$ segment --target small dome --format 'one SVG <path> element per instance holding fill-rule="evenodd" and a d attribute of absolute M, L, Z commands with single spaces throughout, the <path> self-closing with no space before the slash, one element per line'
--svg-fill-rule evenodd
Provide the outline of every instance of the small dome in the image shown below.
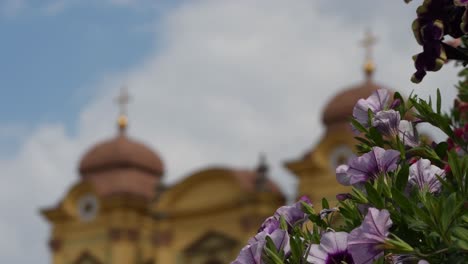
<path fill-rule="evenodd" d="M 323 113 L 322 120 L 323 123 L 328 126 L 334 123 L 344 122 L 348 122 L 353 113 L 353 109 L 355 105 L 359 99 L 368 97 L 375 91 L 382 87 L 374 83 L 370 80 L 368 80 L 363 83 L 345 90 L 343 92 L 339 93 L 333 98 L 329 102 L 326 106 Z"/>
<path fill-rule="evenodd" d="M 79 172 L 83 175 L 92 172 L 96 172 L 110 169 L 132 167 L 147 172 L 156 176 L 161 176 L 164 171 L 163 163 L 159 156 L 146 146 L 130 139 L 123 134 L 119 134 L 118 136 L 112 139 L 96 145 L 87 152 L 82 159 L 79 166 Z"/>

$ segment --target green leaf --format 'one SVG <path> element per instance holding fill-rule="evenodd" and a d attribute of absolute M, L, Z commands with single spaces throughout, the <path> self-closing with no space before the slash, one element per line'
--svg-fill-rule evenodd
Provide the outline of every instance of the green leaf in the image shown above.
<path fill-rule="evenodd" d="M 459 227 L 455 227 L 453 228 L 452 229 L 452 233 L 455 237 L 465 241 L 468 243 L 468 230 L 467 228 Z"/>
<path fill-rule="evenodd" d="M 440 89 L 437 89 L 436 107 L 436 112 L 437 114 L 441 114 L 441 98 Z"/>
<path fill-rule="evenodd" d="M 353 119 L 355 118 L 351 119 L 351 124 L 359 131 L 363 133 L 366 133 L 367 131 L 367 129 L 355 119 Z"/>
<path fill-rule="evenodd" d="M 468 251 L 468 241 L 464 240 L 460 240 L 458 239 L 456 240 L 455 240 L 454 244 L 458 247 L 466 251 Z"/>
<path fill-rule="evenodd" d="M 397 189 L 398 190 L 402 191 L 406 188 L 409 177 L 409 164 L 405 163 L 403 163 L 400 167 L 400 168 L 397 174 L 396 173 L 395 186 Z"/>
<path fill-rule="evenodd" d="M 400 207 L 403 211 L 408 213 L 412 213 L 412 207 L 410 201 L 403 195 L 401 191 L 394 188 L 392 190 L 392 196 L 393 200 L 397 203 L 398 207 Z"/>
<path fill-rule="evenodd" d="M 301 241 L 295 240 L 297 239 L 293 236 L 290 236 L 290 242 L 291 254 L 290 261 L 292 261 L 294 263 L 300 263 L 300 261 L 302 257 L 302 248 L 303 248 L 300 242 Z"/>
<path fill-rule="evenodd" d="M 444 159 L 446 157 L 447 153 L 448 146 L 447 142 L 442 142 L 438 144 L 437 145 L 434 150 L 435 150 L 440 159 Z"/>
<path fill-rule="evenodd" d="M 304 212 L 309 215 L 315 214 L 315 210 L 314 209 L 310 204 L 303 201 L 301 201 L 301 204 Z"/>
<path fill-rule="evenodd" d="M 371 184 L 367 182 L 365 185 L 365 188 L 367 193 L 367 197 L 370 203 L 379 209 L 383 209 L 384 207 L 384 201 L 380 195 L 376 190 Z"/>
<path fill-rule="evenodd" d="M 383 146 L 384 141 L 383 138 L 382 134 L 374 127 L 371 127 L 369 130 L 369 137 L 379 146 Z"/>
<path fill-rule="evenodd" d="M 288 225 L 283 215 L 281 215 L 280 218 L 280 228 L 283 230 L 288 230 Z"/>
<path fill-rule="evenodd" d="M 329 209 L 329 204 L 326 198 L 322 198 L 322 209 Z"/>
<path fill-rule="evenodd" d="M 283 260 L 279 257 L 277 253 L 271 250 L 271 249 L 267 247 L 263 249 L 266 254 L 267 258 L 267 262 L 273 264 L 284 264 Z M 268 236 L 267 238 L 269 238 Z M 267 241 L 268 243 L 268 240 Z"/>
<path fill-rule="evenodd" d="M 363 204 L 364 204 L 368 203 L 368 199 L 367 199 L 365 194 L 357 188 L 353 187 L 352 190 L 351 195 L 352 199 L 358 203 Z"/>

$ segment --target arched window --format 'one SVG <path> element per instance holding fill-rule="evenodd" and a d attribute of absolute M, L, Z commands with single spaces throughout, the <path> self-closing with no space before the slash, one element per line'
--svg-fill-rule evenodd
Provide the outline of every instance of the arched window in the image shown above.
<path fill-rule="evenodd" d="M 102 264 L 97 258 L 93 256 L 88 252 L 84 252 L 79 256 L 73 264 Z"/>
<path fill-rule="evenodd" d="M 230 262 L 235 257 L 238 241 L 228 235 L 215 231 L 208 231 L 190 244 L 184 249 L 181 259 L 178 263 L 183 264 L 225 264 Z"/>

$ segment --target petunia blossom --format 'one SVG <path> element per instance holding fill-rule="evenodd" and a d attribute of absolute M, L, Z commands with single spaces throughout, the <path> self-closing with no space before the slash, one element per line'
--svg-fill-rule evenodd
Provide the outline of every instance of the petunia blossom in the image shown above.
<path fill-rule="evenodd" d="M 401 264 L 414 263 L 418 260 L 417 264 L 428 264 L 430 263 L 425 260 L 421 259 L 418 257 L 414 255 L 410 254 L 395 254 L 397 255 L 392 255 L 390 258 L 390 263 L 395 264 Z"/>
<path fill-rule="evenodd" d="M 306 197 L 304 196 L 299 199 L 299 201 L 291 205 L 283 206 L 277 209 L 277 210 L 274 215 L 275 218 L 279 220 L 282 215 L 290 227 L 291 226 L 298 224 L 302 223 L 307 219 L 307 215 L 303 212 L 302 207 L 302 203 L 300 202 L 305 202 L 311 205 L 311 201 Z"/>
<path fill-rule="evenodd" d="M 434 165 L 432 165 L 430 161 L 426 159 L 419 159 L 416 163 L 412 164 L 409 169 L 409 178 L 408 182 L 409 186 L 416 186 L 420 190 L 426 190 L 431 193 L 436 193 L 440 191 L 441 187 L 441 183 L 437 177 L 438 176 L 444 178 L 445 174 L 444 170 Z"/>
<path fill-rule="evenodd" d="M 383 256 L 384 253 L 383 246 L 389 234 L 389 229 L 392 225 L 389 212 L 386 210 L 379 210 L 375 208 L 369 208 L 368 212 L 361 225 L 357 228 L 351 231 L 348 238 L 348 250 L 351 254 L 355 263 L 362 264 L 366 264 L 371 263 L 375 260 Z"/>
<path fill-rule="evenodd" d="M 237 258 L 230 264 L 259 264 L 264 263 L 262 260 L 262 253 L 264 248 L 266 244 L 266 236 L 270 237 L 278 251 L 285 249 L 285 251 L 289 251 L 289 236 L 286 230 L 277 229 L 273 233 L 269 234 L 262 232 L 258 233 L 255 237 L 251 238 L 246 246 L 242 248 Z"/>
<path fill-rule="evenodd" d="M 417 131 L 415 128 L 413 123 L 409 121 L 405 120 L 401 120 L 399 124 L 398 131 L 400 140 L 402 140 L 405 146 L 414 147 L 419 145 L 419 136 Z"/>
<path fill-rule="evenodd" d="M 336 178 L 339 183 L 343 185 L 347 186 L 351 185 L 350 181 L 350 177 L 348 174 L 349 166 L 345 164 L 341 165 L 336 168 Z"/>
<path fill-rule="evenodd" d="M 358 183 L 367 181 L 371 179 L 375 179 L 379 174 L 393 171 L 397 168 L 397 164 L 399 160 L 400 152 L 393 150 L 388 150 L 378 147 L 373 147 L 371 151 L 359 157 L 354 157 L 349 161 L 347 171 L 345 166 L 339 166 L 337 169 L 337 180 L 341 183 L 345 183 L 349 182 L 350 185 L 354 185 Z"/>
<path fill-rule="evenodd" d="M 401 118 L 400 113 L 394 110 L 387 110 L 383 111 L 380 111 L 376 113 L 372 120 L 372 126 L 376 128 L 379 132 L 386 136 L 393 137 L 397 135 L 398 135 L 399 131 L 400 120 Z"/>
<path fill-rule="evenodd" d="M 269 234 L 273 233 L 276 230 L 280 228 L 280 223 L 279 219 L 275 218 L 274 216 L 270 216 L 263 222 L 258 232 L 259 233 L 263 231 Z"/>
<path fill-rule="evenodd" d="M 351 198 L 352 197 L 351 194 L 347 193 L 340 193 L 336 195 L 336 199 L 339 201 L 344 201 Z"/>
<path fill-rule="evenodd" d="M 241 250 L 238 256 L 231 264 L 260 264 L 262 263 L 261 258 L 263 250 L 264 247 L 266 243 L 265 241 L 260 241 L 262 242 L 255 242 L 257 243 L 247 245 L 243 248 Z"/>
<path fill-rule="evenodd" d="M 348 233 L 344 232 L 335 232 L 331 231 L 323 234 L 319 245 L 315 244 L 311 246 L 307 259 L 307 261 L 313 264 L 325 264 L 342 263 L 353 264 L 355 263 L 351 255 L 348 251 Z"/>
<path fill-rule="evenodd" d="M 366 99 L 359 99 L 353 109 L 353 117 L 361 124 L 366 127 L 368 126 L 368 110 L 370 110 L 374 113 L 384 110 L 388 106 L 390 97 L 388 90 L 384 89 L 379 89 L 375 91 Z"/>

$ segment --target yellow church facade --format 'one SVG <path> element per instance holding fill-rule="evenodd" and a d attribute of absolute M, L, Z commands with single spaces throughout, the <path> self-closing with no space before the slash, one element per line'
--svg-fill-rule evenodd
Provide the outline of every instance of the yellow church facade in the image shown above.
<path fill-rule="evenodd" d="M 222 264 L 231 262 L 246 243 L 257 231 L 261 223 L 287 201 L 276 184 L 268 178 L 268 168 L 262 158 L 255 169 L 244 169 L 221 167 L 209 167 L 193 173 L 175 185 L 163 186 L 162 181 L 165 171 L 163 162 L 158 154 L 143 144 L 128 137 L 126 133 L 127 125 L 126 115 L 122 112 L 118 122 L 119 131 L 115 137 L 95 145 L 83 156 L 79 165 L 79 179 L 56 205 L 40 210 L 51 226 L 51 231 L 49 243 L 52 264 Z M 286 162 L 285 167 L 298 178 L 298 195 L 308 195 L 317 205 L 323 196 L 334 202 L 336 193 L 349 192 L 348 188 L 338 184 L 335 177 L 335 168 L 354 155 L 355 136 L 349 124 L 353 108 L 358 99 L 367 97 L 380 87 L 372 81 L 373 65 L 368 61 L 365 69 L 366 77 L 365 81 L 338 94 L 328 103 L 322 114 L 325 133 L 316 145 L 300 158 Z M 129 97 L 122 95 L 119 100 L 124 104 Z"/>

